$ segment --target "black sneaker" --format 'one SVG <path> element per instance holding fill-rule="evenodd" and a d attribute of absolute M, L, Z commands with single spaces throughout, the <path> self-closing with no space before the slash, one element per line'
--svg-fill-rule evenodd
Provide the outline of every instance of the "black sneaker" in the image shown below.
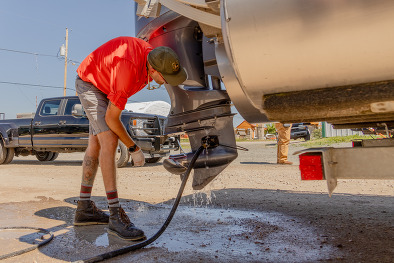
<path fill-rule="evenodd" d="M 89 225 L 104 224 L 108 224 L 109 220 L 109 216 L 104 212 L 96 207 L 94 202 L 90 200 L 82 200 L 84 201 L 79 200 L 78 203 L 77 208 L 74 219 L 74 225 L 77 226 Z"/>
<path fill-rule="evenodd" d="M 129 218 L 125 212 L 121 207 L 109 207 L 110 214 L 109 223 L 107 231 L 110 234 L 116 235 L 118 237 L 125 240 L 132 241 L 141 240 L 146 238 L 143 231 L 135 227 L 135 225 L 131 222 Z"/>

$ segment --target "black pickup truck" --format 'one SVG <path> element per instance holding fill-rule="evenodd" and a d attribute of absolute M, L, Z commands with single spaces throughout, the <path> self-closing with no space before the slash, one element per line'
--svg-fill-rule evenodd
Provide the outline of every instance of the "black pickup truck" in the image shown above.
<path fill-rule="evenodd" d="M 291 134 L 290 139 L 294 139 L 295 140 L 300 138 L 304 138 L 305 142 L 306 141 L 310 140 L 311 136 L 308 126 L 311 123 L 293 123 L 291 129 Z"/>
<path fill-rule="evenodd" d="M 6 164 L 11 162 L 15 156 L 20 156 L 35 155 L 39 161 L 53 161 L 58 157 L 59 153 L 82 152 L 86 150 L 88 142 L 89 130 L 89 121 L 84 112 L 78 96 L 68 96 L 43 99 L 40 103 L 34 118 L 24 118 L 18 119 L 0 120 L 0 164 Z M 127 131 L 133 139 L 141 148 L 144 153 L 147 163 L 152 163 L 157 162 L 163 157 L 169 154 L 171 150 L 175 150 L 179 149 L 179 141 L 177 137 L 166 137 L 163 133 L 166 117 L 155 115 L 122 111 L 121 120 Z M 123 167 L 128 163 L 130 156 L 125 145 L 120 141 L 116 157 L 117 167 Z"/>

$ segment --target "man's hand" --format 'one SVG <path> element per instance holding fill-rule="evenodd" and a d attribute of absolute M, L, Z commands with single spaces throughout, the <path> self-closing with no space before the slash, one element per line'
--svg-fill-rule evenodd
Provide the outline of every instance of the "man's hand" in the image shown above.
<path fill-rule="evenodd" d="M 144 166 L 145 162 L 145 158 L 143 153 L 141 149 L 138 146 L 138 150 L 135 151 L 131 153 L 130 154 L 134 164 L 134 166 L 139 167 Z"/>
<path fill-rule="evenodd" d="M 120 116 L 122 111 L 113 104 L 110 102 L 107 110 L 105 119 L 109 127 L 119 138 L 124 144 L 128 147 L 135 144 L 131 137 L 128 134 L 120 120 Z M 143 166 L 145 163 L 145 159 L 141 149 L 138 147 L 135 152 L 130 152 L 130 154 L 133 160 L 135 166 Z"/>

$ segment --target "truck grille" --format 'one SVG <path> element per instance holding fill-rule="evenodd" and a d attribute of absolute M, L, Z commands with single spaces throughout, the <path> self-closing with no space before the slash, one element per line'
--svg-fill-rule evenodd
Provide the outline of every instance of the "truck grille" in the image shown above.
<path fill-rule="evenodd" d="M 163 135 L 163 130 L 165 123 L 165 119 L 156 117 L 157 118 L 146 119 L 142 119 L 134 118 L 129 121 L 130 129 L 135 137 L 137 137 L 144 136 L 142 137 L 151 136 Z"/>

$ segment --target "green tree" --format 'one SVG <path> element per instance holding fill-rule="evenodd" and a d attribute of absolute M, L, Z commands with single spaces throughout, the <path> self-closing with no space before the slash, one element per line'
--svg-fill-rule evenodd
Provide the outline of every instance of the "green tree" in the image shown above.
<path fill-rule="evenodd" d="M 266 126 L 266 135 L 267 133 L 270 134 L 275 134 L 276 132 L 275 125 L 272 123 L 268 124 Z"/>

